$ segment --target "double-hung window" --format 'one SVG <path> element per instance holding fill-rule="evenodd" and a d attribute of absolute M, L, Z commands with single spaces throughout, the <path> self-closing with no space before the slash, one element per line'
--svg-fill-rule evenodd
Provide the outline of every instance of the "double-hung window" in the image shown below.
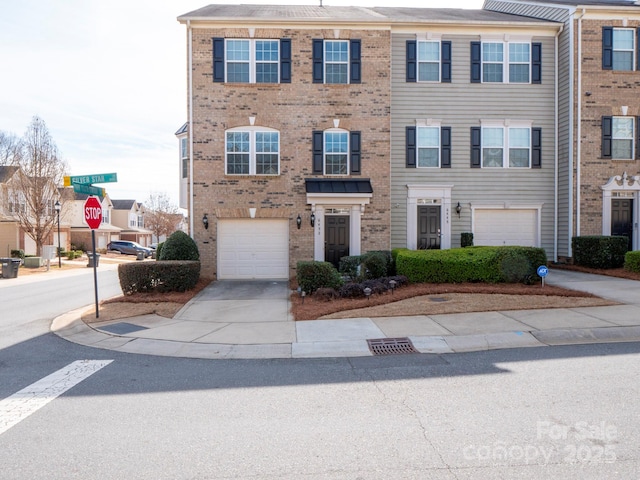
<path fill-rule="evenodd" d="M 418 49 L 417 53 L 418 61 L 418 81 L 423 81 L 440 82 L 440 42 L 428 41 L 419 41 L 417 45 Z"/>
<path fill-rule="evenodd" d="M 244 83 L 291 83 L 291 39 L 235 39 L 213 38 L 213 66 L 215 82 Z"/>
<path fill-rule="evenodd" d="M 638 39 L 640 35 L 640 29 L 630 28 L 625 28 L 603 27 L 602 46 L 602 68 L 607 70 L 626 71 L 632 71 L 640 68 L 637 57 L 638 53 Z"/>
<path fill-rule="evenodd" d="M 531 127 L 525 124 L 517 125 L 510 121 L 510 125 L 487 124 L 483 127 L 471 127 L 471 167 L 480 168 L 541 168 L 541 129 Z"/>
<path fill-rule="evenodd" d="M 182 178 L 188 178 L 188 138 L 183 136 L 180 140 L 180 155 L 182 166 Z"/>
<path fill-rule="evenodd" d="M 620 160 L 631 160 L 636 158 L 636 149 L 634 145 L 637 131 L 636 118 L 631 116 L 606 116 L 602 118 L 602 157 Z"/>
<path fill-rule="evenodd" d="M 406 127 L 406 168 L 451 168 L 451 127 L 440 126 L 439 121 L 432 121 L 418 120 L 416 126 L 410 126 Z"/>
<path fill-rule="evenodd" d="M 331 176 L 358 175 L 361 173 L 361 131 L 348 131 L 338 128 L 333 128 L 323 131 L 314 131 L 312 139 L 313 161 L 312 168 L 313 174 L 318 174 Z"/>
<path fill-rule="evenodd" d="M 313 83 L 336 84 L 355 84 L 361 82 L 361 40 L 357 39 L 345 40 L 332 40 L 314 39 L 312 45 L 313 77 Z"/>
<path fill-rule="evenodd" d="M 442 41 L 436 36 L 430 36 L 428 40 L 408 40 L 406 43 L 406 82 L 438 82 L 447 83 L 451 82 L 451 41 Z"/>
<path fill-rule="evenodd" d="M 541 44 L 521 41 L 484 41 L 482 42 L 471 42 L 471 83 L 541 83 Z"/>
<path fill-rule="evenodd" d="M 349 151 L 348 144 L 348 133 L 345 131 L 330 131 L 325 132 L 324 141 L 325 146 L 324 151 L 324 175 L 346 175 L 349 173 L 348 162 L 348 155 Z"/>
<path fill-rule="evenodd" d="M 239 127 L 227 131 L 225 140 L 225 156 L 226 162 L 225 171 L 227 175 L 279 175 L 279 132 L 271 129 L 247 127 Z"/>

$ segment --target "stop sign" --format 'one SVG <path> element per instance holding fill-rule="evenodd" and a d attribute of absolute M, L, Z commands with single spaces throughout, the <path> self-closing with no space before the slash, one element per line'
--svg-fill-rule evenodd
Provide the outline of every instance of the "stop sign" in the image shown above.
<path fill-rule="evenodd" d="M 91 196 L 87 198 L 84 204 L 83 210 L 84 214 L 84 218 L 87 224 L 91 230 L 98 229 L 102 221 L 102 211 L 101 204 L 98 198 L 99 197 Z"/>

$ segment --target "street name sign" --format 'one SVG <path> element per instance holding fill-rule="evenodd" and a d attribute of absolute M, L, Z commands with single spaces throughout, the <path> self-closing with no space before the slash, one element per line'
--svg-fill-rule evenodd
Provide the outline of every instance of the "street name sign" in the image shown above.
<path fill-rule="evenodd" d="M 90 195 L 95 195 L 104 197 L 106 191 L 104 188 L 96 187 L 91 185 L 81 184 L 73 184 L 74 192 Z"/>
<path fill-rule="evenodd" d="M 97 183 L 112 183 L 117 182 L 117 173 L 107 173 L 103 174 L 99 174 L 76 176 L 64 176 L 64 186 L 69 186 L 77 184 L 90 185 Z"/>

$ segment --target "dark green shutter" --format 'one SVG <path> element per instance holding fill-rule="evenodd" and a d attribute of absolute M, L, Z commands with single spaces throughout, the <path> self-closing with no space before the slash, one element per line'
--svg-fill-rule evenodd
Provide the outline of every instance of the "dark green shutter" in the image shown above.
<path fill-rule="evenodd" d="M 361 40 L 355 39 L 350 41 L 350 83 L 355 84 L 361 83 Z"/>
<path fill-rule="evenodd" d="M 312 136 L 312 150 L 313 154 L 312 171 L 313 174 L 323 174 L 323 131 L 313 131 Z"/>
<path fill-rule="evenodd" d="M 613 27 L 602 27 L 602 69 L 607 70 L 613 70 Z"/>
<path fill-rule="evenodd" d="M 532 53 L 532 84 L 541 84 L 541 80 L 542 52 L 542 43 L 531 43 Z"/>
<path fill-rule="evenodd" d="M 481 127 L 471 127 L 471 160 L 470 164 L 471 168 L 481 168 Z"/>
<path fill-rule="evenodd" d="M 406 126 L 406 168 L 416 168 L 416 126 Z"/>
<path fill-rule="evenodd" d="M 441 127 L 440 131 L 441 135 L 441 143 L 440 147 L 441 161 L 441 168 L 451 168 L 451 127 Z"/>
<path fill-rule="evenodd" d="M 406 82 L 417 82 L 417 42 L 413 40 L 407 40 L 406 43 Z"/>
<path fill-rule="evenodd" d="M 541 138 L 541 128 L 532 128 L 532 161 L 531 168 L 541 168 L 541 155 L 542 151 Z"/>
<path fill-rule="evenodd" d="M 451 41 L 441 41 L 441 82 L 446 83 L 451 83 L 451 62 L 452 48 Z"/>
<path fill-rule="evenodd" d="M 312 43 L 312 50 L 313 72 L 313 83 L 323 83 L 323 77 L 324 79 L 323 70 L 323 43 L 324 43 L 322 39 L 314 39 Z"/>
<path fill-rule="evenodd" d="M 291 83 L 291 39 L 282 38 L 284 39 L 280 39 L 280 83 Z"/>
<path fill-rule="evenodd" d="M 482 63 L 481 42 L 471 42 L 470 47 L 470 53 L 471 77 L 470 79 L 471 83 L 481 83 L 482 75 Z"/>
<path fill-rule="evenodd" d="M 602 137 L 601 154 L 602 158 L 612 158 L 612 116 L 602 116 Z"/>
<path fill-rule="evenodd" d="M 361 131 L 351 131 L 350 134 L 350 174 L 357 175 L 361 174 Z"/>
<path fill-rule="evenodd" d="M 225 80 L 224 48 L 224 38 L 213 38 L 213 82 L 224 82 Z"/>

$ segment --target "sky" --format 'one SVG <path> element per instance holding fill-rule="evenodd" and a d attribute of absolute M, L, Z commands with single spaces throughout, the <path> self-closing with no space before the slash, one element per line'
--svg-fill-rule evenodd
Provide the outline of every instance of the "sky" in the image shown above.
<path fill-rule="evenodd" d="M 319 0 L 280 1 L 276 0 L 210 1 L 204 0 L 28 0 L 13 1 L 3 0 L 0 32 L 0 131 L 22 136 L 35 115 L 44 120 L 63 158 L 68 163 L 70 176 L 117 172 L 118 183 L 102 184 L 111 199 L 132 199 L 144 203 L 151 194 L 165 193 L 178 206 L 179 163 L 178 158 L 178 142 L 174 134 L 187 121 L 186 27 L 177 22 L 176 17 L 212 3 L 222 3 L 319 5 Z M 323 0 L 324 5 L 359 6 L 398 6 L 436 8 L 481 8 L 483 0 L 431 0 L 423 2 L 407 0 Z"/>

